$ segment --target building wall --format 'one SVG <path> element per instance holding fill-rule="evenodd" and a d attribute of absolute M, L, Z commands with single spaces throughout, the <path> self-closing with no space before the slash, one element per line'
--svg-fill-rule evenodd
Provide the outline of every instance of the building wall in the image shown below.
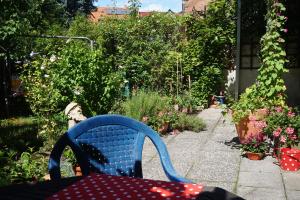
<path fill-rule="evenodd" d="M 213 0 L 183 0 L 182 3 L 182 9 L 184 13 L 189 13 L 193 12 L 194 8 L 197 11 L 204 11 L 206 8 L 209 2 Z"/>
<path fill-rule="evenodd" d="M 300 70 L 299 68 L 297 69 L 289 69 L 289 72 L 284 75 L 285 84 L 287 88 L 286 95 L 287 93 L 288 99 L 288 104 L 291 106 L 295 106 L 300 105 L 300 78 L 299 80 L 300 74 Z M 240 69 L 239 84 L 239 93 L 241 94 L 244 90 L 255 82 L 258 72 L 257 74 L 257 69 Z"/>

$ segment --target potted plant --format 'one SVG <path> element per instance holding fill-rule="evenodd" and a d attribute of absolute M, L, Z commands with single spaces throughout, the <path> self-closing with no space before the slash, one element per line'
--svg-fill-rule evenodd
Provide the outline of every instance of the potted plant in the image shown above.
<path fill-rule="evenodd" d="M 248 136 L 246 140 L 243 141 L 242 145 L 242 149 L 246 156 L 251 160 L 261 160 L 264 156 L 268 149 L 268 145 L 269 146 L 266 140 L 266 138 L 261 132 L 260 134 Z"/>
<path fill-rule="evenodd" d="M 293 108 L 283 107 L 273 107 L 270 113 L 266 120 L 267 125 L 264 129 L 264 133 L 272 140 L 273 155 L 279 159 L 280 161 L 281 168 L 285 170 L 294 171 L 299 169 L 298 164 L 300 161 L 300 151 L 296 148 L 300 141 L 300 117 L 297 113 Z"/>
<path fill-rule="evenodd" d="M 248 137 L 251 135 L 257 135 L 262 132 L 263 127 L 259 126 L 264 122 L 264 120 L 268 114 L 269 110 L 268 108 L 268 104 L 255 95 L 257 90 L 256 86 L 254 85 L 248 88 L 247 88 L 245 92 L 243 93 L 238 101 L 232 105 L 232 109 L 233 113 L 232 112 L 233 122 L 235 123 L 239 139 L 242 144 L 246 139 Z"/>

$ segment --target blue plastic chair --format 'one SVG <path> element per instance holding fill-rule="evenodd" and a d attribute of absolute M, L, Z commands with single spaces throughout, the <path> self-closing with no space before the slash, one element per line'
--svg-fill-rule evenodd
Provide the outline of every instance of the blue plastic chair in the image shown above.
<path fill-rule="evenodd" d="M 167 176 L 171 181 L 191 183 L 191 181 L 179 176 L 174 169 L 170 160 L 167 148 L 157 133 L 145 124 L 130 118 L 118 115 L 103 115 L 99 116 L 96 116 L 83 121 L 67 131 L 58 141 L 55 145 L 51 153 L 48 167 L 51 179 L 53 180 L 57 180 L 61 178 L 60 167 L 60 160 L 62 153 L 66 146 L 70 146 L 75 155 L 77 161 L 81 168 L 83 175 L 87 175 L 91 172 L 95 172 L 113 175 L 136 177 L 143 178 L 142 169 L 142 153 L 145 137 L 148 137 L 153 143 L 158 151 L 163 168 Z"/>

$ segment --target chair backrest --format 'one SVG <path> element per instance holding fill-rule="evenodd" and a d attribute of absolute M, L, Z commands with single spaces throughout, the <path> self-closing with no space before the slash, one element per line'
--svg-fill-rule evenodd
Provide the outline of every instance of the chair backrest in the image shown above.
<path fill-rule="evenodd" d="M 81 122 L 66 132 L 55 145 L 51 153 L 49 163 L 49 170 L 51 179 L 58 179 L 61 177 L 60 172 L 60 160 L 62 153 L 66 146 L 70 146 L 74 153 L 84 175 L 88 174 L 92 171 L 113 175 L 129 176 L 134 177 L 142 177 L 142 151 L 145 137 L 149 137 L 158 151 L 165 171 L 168 177 L 172 179 L 170 176 L 176 175 L 171 163 L 169 157 L 166 147 L 157 133 L 145 124 L 130 118 L 118 115 L 103 115 L 90 118 Z"/>

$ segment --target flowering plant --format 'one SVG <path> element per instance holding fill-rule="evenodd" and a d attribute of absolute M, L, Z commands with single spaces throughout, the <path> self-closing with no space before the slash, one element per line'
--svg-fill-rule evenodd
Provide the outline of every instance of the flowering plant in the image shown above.
<path fill-rule="evenodd" d="M 268 149 L 268 144 L 266 140 L 266 137 L 261 133 L 260 133 L 256 135 L 250 135 L 246 140 L 242 142 L 242 149 L 244 152 L 261 153 L 265 153 Z"/>
<path fill-rule="evenodd" d="M 275 147 L 276 146 L 285 146 L 290 147 L 296 145 L 300 142 L 299 137 L 300 139 L 300 116 L 291 108 L 274 107 L 271 111 L 269 115 L 266 120 L 267 124 L 267 125 L 264 129 L 264 134 L 266 134 L 269 138 L 273 139 Z"/>

